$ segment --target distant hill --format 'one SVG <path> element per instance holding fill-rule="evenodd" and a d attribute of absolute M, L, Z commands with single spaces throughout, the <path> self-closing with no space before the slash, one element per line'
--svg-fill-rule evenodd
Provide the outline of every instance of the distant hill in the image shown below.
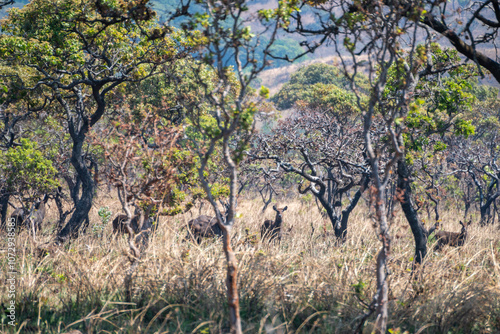
<path fill-rule="evenodd" d="M 276 94 L 284 83 L 289 80 L 291 74 L 301 67 L 316 62 L 336 65 L 339 63 L 337 57 L 331 55 L 331 49 L 325 48 L 319 48 L 316 53 L 302 58 L 292 64 L 282 60 L 274 60 L 270 68 L 266 71 L 262 72 L 256 85 L 263 85 L 271 89 L 271 94 Z M 277 41 L 273 51 L 274 55 L 283 57 L 286 55 L 293 57 L 303 50 L 299 43 L 303 39 L 298 37 L 289 35 L 283 36 Z M 179 0 L 151 0 L 152 7 L 157 11 L 160 22 L 165 20 L 166 16 L 174 11 L 179 4 Z M 260 9 L 272 8 L 277 5 L 277 0 L 256 0 L 249 3 L 250 12 L 254 12 Z M 21 7 L 29 3 L 29 0 L 16 0 L 14 5 L 8 6 L 0 11 L 0 18 L 5 17 L 9 8 L 16 7 Z M 500 84 L 493 78 L 488 76 L 480 82 L 491 85 L 500 88 Z M 459 0 L 452 0 L 449 5 L 453 8 L 464 7 L 468 1 Z M 303 10 L 302 14 L 306 19 L 307 23 L 314 25 L 314 21 L 313 16 L 308 14 L 307 10 Z M 493 46 L 489 46 L 482 50 L 491 57 L 495 58 L 495 50 Z M 437 41 L 445 46 L 449 45 L 448 41 L 443 37 L 437 36 Z"/>

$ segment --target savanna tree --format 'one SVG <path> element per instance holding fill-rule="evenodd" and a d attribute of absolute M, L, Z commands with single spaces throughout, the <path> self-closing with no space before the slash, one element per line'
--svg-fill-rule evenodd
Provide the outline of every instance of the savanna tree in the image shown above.
<path fill-rule="evenodd" d="M 188 64 L 195 77 L 195 82 L 202 87 L 201 103 L 181 102 L 186 111 L 191 130 L 187 129 L 187 133 L 200 160 L 199 175 L 200 182 L 214 211 L 219 225 L 223 233 L 223 246 L 227 262 L 227 277 L 226 281 L 231 329 L 231 333 L 242 333 L 239 308 L 237 260 L 231 246 L 231 232 L 235 222 L 238 178 L 238 167 L 243 158 L 254 128 L 254 117 L 258 109 L 258 99 L 250 96 L 250 85 L 268 64 L 267 53 L 276 40 L 279 27 L 284 23 L 282 10 L 285 6 L 280 1 L 276 20 L 265 24 L 257 36 L 251 32 L 251 24 L 257 19 L 249 14 L 246 1 L 210 1 L 199 3 L 194 8 L 190 7 L 190 1 L 181 1 L 179 8 L 173 15 L 177 17 L 190 16 L 192 18 L 181 24 L 188 33 L 198 28 L 207 40 L 197 55 L 197 62 Z M 225 214 L 222 213 L 212 193 L 213 186 L 207 177 L 207 167 L 217 152 L 221 153 L 223 164 L 219 167 L 226 170 L 228 178 L 229 196 Z M 168 73 L 178 84 L 183 80 L 174 73 Z M 261 90 L 261 96 L 267 97 L 268 92 Z M 181 97 L 183 92 L 179 90 Z"/>
<path fill-rule="evenodd" d="M 367 163 L 365 155 L 360 120 L 356 115 L 353 100 L 349 101 L 350 94 L 342 90 L 338 89 L 337 95 L 331 91 L 327 94 L 319 94 L 324 98 L 328 96 L 329 109 L 315 109 L 310 105 L 298 102 L 298 110 L 295 114 L 280 122 L 271 134 L 259 134 L 256 138 L 253 149 L 249 153 L 251 160 L 263 160 L 263 167 L 267 175 L 274 171 L 288 173 L 298 176 L 301 180 L 298 189 L 300 193 L 305 194 L 310 192 L 320 203 L 331 223 L 336 237 L 341 241 L 345 240 L 349 216 L 358 203 L 370 180 L 370 168 Z M 331 98 L 334 94 L 336 99 Z"/>
<path fill-rule="evenodd" d="M 35 153 L 42 156 L 46 159 L 50 159 L 49 155 L 37 143 L 36 134 L 43 125 L 43 120 L 38 120 L 35 116 L 47 106 L 50 102 L 50 98 L 42 96 L 40 99 L 30 100 L 22 90 L 22 80 L 19 79 L 17 70 L 12 68 L 4 68 L 0 75 L 2 81 L 0 92 L 0 154 L 5 154 L 11 150 L 15 149 L 19 150 L 27 149 L 25 140 L 23 149 L 22 138 L 27 140 L 37 148 L 29 147 L 39 152 Z M 17 175 L 10 173 L 16 173 L 14 169 L 9 169 L 7 166 L 3 166 L 4 171 L 2 183 L 0 187 L 0 209 L 1 221 L 0 225 L 4 225 L 7 217 L 7 212 L 11 196 L 26 197 L 23 193 L 27 189 L 16 183 L 12 178 L 16 178 L 22 182 L 22 179 Z M 36 168 L 30 168 L 33 177 L 37 174 L 43 174 L 43 170 L 36 170 Z M 26 152 L 26 155 L 30 155 L 35 152 Z M 41 166 L 47 165 L 44 162 Z M 30 188 L 32 193 L 35 190 Z"/>
<path fill-rule="evenodd" d="M 64 121 L 72 142 L 71 164 L 81 183 L 81 190 L 75 210 L 65 227 L 58 233 L 57 241 L 62 242 L 75 235 L 82 224 L 87 219 L 95 193 L 95 183 L 83 150 L 89 130 L 98 123 L 107 110 L 107 96 L 122 83 L 138 81 L 156 74 L 161 65 L 183 57 L 196 42 L 184 39 L 181 35 L 166 28 L 161 28 L 154 23 L 155 14 L 148 6 L 148 0 L 108 2 L 98 0 L 89 2 L 77 0 L 56 1 L 52 0 L 34 0 L 21 9 L 12 9 L 2 24 L 2 35 L 0 39 L 0 55 L 3 68 L 18 70 L 16 77 L 21 83 L 21 89 L 33 100 L 49 95 L 58 108 L 53 108 Z"/>
<path fill-rule="evenodd" d="M 123 225 L 128 237 L 128 241 L 131 252 L 131 266 L 127 271 L 124 282 L 127 302 L 132 300 L 131 284 L 133 275 L 140 262 L 139 262 L 153 228 L 150 216 L 158 211 L 160 206 L 174 204 L 178 180 L 177 173 L 177 167 L 184 163 L 189 163 L 189 156 L 182 154 L 178 148 L 177 142 L 182 130 L 161 118 L 145 106 L 142 112 L 138 111 L 135 115 L 129 111 L 123 111 L 117 118 L 110 120 L 111 126 L 98 134 L 94 134 L 94 146 L 101 148 L 104 159 L 101 171 L 116 189 L 122 208 L 126 215 Z M 133 207 L 139 212 L 137 224 L 138 229 L 134 230 L 130 224 L 133 217 Z"/>
<path fill-rule="evenodd" d="M 397 121 L 405 121 L 407 128 L 412 134 L 405 133 L 403 140 L 408 147 L 401 151 L 401 158 L 397 162 L 398 184 L 402 208 L 409 223 L 415 240 L 415 262 L 421 263 L 427 251 L 427 238 L 413 203 L 411 184 L 412 169 L 406 157 L 407 151 L 419 150 L 420 142 L 434 133 L 440 134 L 460 128 L 457 132 L 470 132 L 471 125 L 464 121 L 460 115 L 470 102 L 464 89 L 469 76 L 474 74 L 470 67 L 462 66 L 456 50 L 443 50 L 437 45 L 428 40 L 425 44 L 417 46 L 416 33 L 420 28 L 419 21 L 425 10 L 420 2 L 406 2 L 402 6 L 390 9 L 395 15 L 395 19 L 405 21 L 416 22 L 411 34 L 403 25 L 394 37 L 393 43 L 399 48 L 397 56 L 399 62 L 387 71 L 386 85 L 382 97 L 385 103 L 392 108 L 391 103 L 403 111 Z M 338 3 L 326 2 L 317 5 L 313 10 L 318 19 L 313 27 L 305 26 L 302 22 L 300 13 L 293 13 L 295 26 L 287 30 L 307 36 L 319 36 L 321 44 L 328 40 L 336 41 L 339 56 L 346 69 L 357 71 L 380 71 L 380 66 L 371 66 L 363 57 L 355 57 L 368 52 L 370 43 L 362 41 L 363 34 L 369 30 L 377 29 L 377 26 L 371 26 L 365 18 L 387 9 L 383 3 L 376 5 L 363 2 L 352 3 L 347 1 Z M 355 81 L 356 92 L 366 91 L 366 87 Z M 344 35 L 343 21 L 352 33 Z M 404 52 L 400 45 L 404 42 L 409 46 L 408 52 Z M 389 40 L 388 36 L 377 35 L 378 40 Z M 346 50 L 354 56 L 348 60 L 345 55 Z M 423 108 L 424 97 L 432 96 Z M 364 21 L 362 26 L 356 26 L 356 22 Z M 309 47 L 312 51 L 320 44 Z M 440 86 L 441 81 L 446 85 Z M 403 93 L 404 99 L 399 98 Z M 392 103 L 398 101 L 399 105 Z"/>
<path fill-rule="evenodd" d="M 452 158 L 459 171 L 468 176 L 469 180 L 468 184 L 474 189 L 473 194 L 473 203 L 477 203 L 479 207 L 480 217 L 480 222 L 482 225 L 494 222 L 495 212 L 499 213 L 496 208 L 496 202 L 500 195 L 500 164 L 499 166 L 500 153 L 498 128 L 498 119 L 486 119 L 482 125 L 490 127 L 488 131 L 479 136 L 472 136 L 467 140 L 457 141 L 451 146 Z"/>
<path fill-rule="evenodd" d="M 16 198 L 24 208 L 25 212 L 32 213 L 34 204 L 36 200 L 53 191 L 59 184 L 56 179 L 57 171 L 52 164 L 52 161 L 45 156 L 37 143 L 27 138 L 19 138 L 19 144 L 12 147 L 5 151 L 0 151 L 0 192 L 4 195 L 7 200 L 11 197 Z M 3 223 L 0 226 L 4 226 L 7 208 L 3 209 L 2 216 Z"/>
<path fill-rule="evenodd" d="M 498 51 L 498 40 L 500 25 L 500 5 L 498 0 L 487 0 L 485 1 L 455 1 L 451 2 L 433 1 L 423 1 L 419 4 L 425 10 L 419 18 L 419 23 L 440 34 L 446 38 L 456 50 L 468 59 L 477 64 L 479 73 L 484 76 L 483 68 L 491 73 L 497 82 L 500 82 L 500 62 L 499 53 L 495 51 L 493 57 L 486 51 L 489 47 Z M 388 1 L 384 1 L 389 6 L 393 5 Z M 403 0 L 402 6 L 407 3 Z"/>
<path fill-rule="evenodd" d="M 385 198 L 388 185 L 394 173 L 394 169 L 404 156 L 404 120 L 407 114 L 416 83 L 415 76 L 418 64 L 415 60 L 416 50 L 416 42 L 412 40 L 406 45 L 410 57 L 406 57 L 400 40 L 401 36 L 415 36 L 418 29 L 418 21 L 423 9 L 419 7 L 417 2 L 409 2 L 403 6 L 384 7 L 383 3 L 342 1 L 336 2 L 307 2 L 319 19 L 315 21 L 315 27 L 304 26 L 300 12 L 292 13 L 293 22 L 287 31 L 317 37 L 309 49 L 313 50 L 327 41 L 332 43 L 353 90 L 359 108 L 362 112 L 363 122 L 362 136 L 371 170 L 372 187 L 370 188 L 371 202 L 374 212 L 373 218 L 378 230 L 377 234 L 382 245 L 377 257 L 377 288 L 371 304 L 358 329 L 361 331 L 364 320 L 373 313 L 376 313 L 375 329 L 376 333 L 386 333 L 388 314 L 388 258 L 391 250 L 387 207 Z M 368 77 L 368 86 L 362 90 L 357 84 L 357 79 L 363 71 Z M 423 229 L 419 226 L 421 240 L 424 240 Z M 404 16 L 408 13 L 412 14 L 408 19 Z M 391 76 L 397 79 L 391 82 Z M 368 97 L 363 99 L 365 93 Z"/>

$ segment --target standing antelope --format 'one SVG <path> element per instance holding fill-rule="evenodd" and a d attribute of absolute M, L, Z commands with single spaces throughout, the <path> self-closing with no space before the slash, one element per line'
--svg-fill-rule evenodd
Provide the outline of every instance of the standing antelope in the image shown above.
<path fill-rule="evenodd" d="M 27 225 L 28 223 L 32 223 L 35 231 L 40 229 L 44 218 L 46 213 L 45 205 L 49 199 L 49 195 L 44 195 L 42 200 L 38 199 L 35 201 L 32 214 L 29 217 L 29 212 L 23 208 L 17 208 L 11 215 L 11 219 L 15 220 L 17 226 L 20 228 Z M 28 229 L 32 226 L 28 225 Z"/>
<path fill-rule="evenodd" d="M 282 236 L 282 228 L 281 230 L 283 220 L 282 218 L 283 212 L 287 210 L 287 206 L 279 210 L 274 204 L 273 208 L 276 212 L 276 216 L 275 220 L 265 220 L 261 228 L 261 238 L 269 237 L 270 242 L 277 238 L 280 243 Z"/>
<path fill-rule="evenodd" d="M 193 236 L 198 244 L 200 245 L 202 238 L 222 237 L 222 230 L 219 225 L 216 217 L 212 217 L 204 215 L 198 217 L 189 221 L 188 224 L 189 233 Z"/>
<path fill-rule="evenodd" d="M 439 251 L 443 245 L 447 245 L 456 247 L 463 246 L 466 240 L 467 236 L 467 226 L 471 224 L 472 220 L 468 221 L 470 222 L 464 224 L 461 220 L 460 223 L 462 227 L 460 232 L 439 231 L 435 233 L 437 239 L 437 243 L 434 250 Z"/>
<path fill-rule="evenodd" d="M 32 222 L 35 229 L 36 230 L 40 230 L 42 225 L 43 219 L 45 218 L 46 212 L 46 208 L 45 206 L 49 198 L 48 195 L 45 195 L 42 200 L 38 200 L 35 204 L 35 209 L 30 218 Z"/>

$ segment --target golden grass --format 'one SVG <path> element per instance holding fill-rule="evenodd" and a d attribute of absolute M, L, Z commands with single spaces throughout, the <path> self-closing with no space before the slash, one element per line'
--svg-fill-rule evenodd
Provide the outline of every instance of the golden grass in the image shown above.
<path fill-rule="evenodd" d="M 58 333 L 76 329 L 90 333 L 223 333 L 228 330 L 227 307 L 225 293 L 225 260 L 220 241 L 205 240 L 200 246 L 185 240 L 185 223 L 199 212 L 161 219 L 159 227 L 142 259 L 133 281 L 134 297 L 132 304 L 126 304 L 123 286 L 124 274 L 130 263 L 127 257 L 127 243 L 124 237 L 112 238 L 110 222 L 102 238 L 98 238 L 89 227 L 86 235 L 43 258 L 37 258 L 33 242 L 22 231 L 19 236 L 17 301 L 20 332 Z M 360 300 L 369 303 L 375 288 L 375 256 L 380 246 L 366 208 L 359 207 L 351 216 L 347 243 L 337 246 L 333 237 L 324 234 L 322 219 L 316 207 L 296 201 L 279 203 L 289 207 L 284 214 L 285 228 L 293 227 L 292 231 L 284 236 L 281 245 L 255 242 L 252 236 L 257 233 L 263 220 L 274 218 L 274 213 L 270 208 L 263 216 L 260 212 L 262 206 L 259 200 L 246 200 L 241 203 L 237 211 L 241 214 L 235 230 L 236 248 L 240 271 L 240 298 L 243 327 L 246 333 L 353 333 L 365 309 Z M 500 232 L 496 226 L 483 227 L 473 224 L 470 228 L 469 238 L 463 248 L 446 247 L 439 253 L 430 253 L 424 270 L 417 281 L 409 278 L 413 253 L 413 239 L 403 217 L 398 213 L 391 228 L 393 239 L 390 266 L 390 328 L 411 333 L 500 333 L 500 255 Z M 119 212 L 118 200 L 101 198 L 91 213 L 91 222 L 99 222 L 97 211 L 100 205 L 109 206 L 113 213 Z M 443 214 L 443 229 L 459 232 L 458 214 L 451 211 Z M 1 318 L 0 331 L 11 332 L 4 314 L 0 313 Z M 46 229 L 38 244 L 51 240 L 50 227 Z M 0 280 L 5 281 L 6 263 L 2 255 Z M 3 290 L 1 295 L 2 313 L 8 300 Z M 47 220 L 53 221 L 57 218 L 53 209 Z M 373 318 L 369 318 L 365 332 L 369 332 Z M 212 214 L 207 206 L 202 214 Z M 316 227 L 312 236 L 311 224 Z"/>

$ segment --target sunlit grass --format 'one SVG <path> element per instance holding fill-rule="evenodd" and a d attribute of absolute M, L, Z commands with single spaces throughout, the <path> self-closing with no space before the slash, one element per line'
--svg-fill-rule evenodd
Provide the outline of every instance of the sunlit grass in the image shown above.
<path fill-rule="evenodd" d="M 47 256 L 39 257 L 35 247 L 51 240 L 50 228 L 46 222 L 44 234 L 37 239 L 37 246 L 24 231 L 18 237 L 18 258 L 17 313 L 20 332 L 55 333 L 78 329 L 85 333 L 225 333 L 228 329 L 227 308 L 225 290 L 225 260 L 220 241 L 207 239 L 200 245 L 184 240 L 187 234 L 184 226 L 188 220 L 197 216 L 197 212 L 169 218 L 161 217 L 159 227 L 142 259 L 133 281 L 133 303 L 125 304 L 124 275 L 130 264 L 127 255 L 128 246 L 125 237 L 112 238 L 110 222 L 99 239 L 90 226 L 85 235 L 62 248 L 51 251 Z M 316 207 L 306 205 L 297 200 L 280 202 L 288 207 L 284 217 L 285 234 L 280 245 L 263 243 L 255 236 L 264 220 L 275 218 L 271 208 L 261 215 L 262 203 L 257 200 L 243 200 L 240 205 L 234 241 L 240 268 L 240 299 L 243 327 L 246 333 L 352 333 L 366 309 L 362 303 L 370 303 L 375 287 L 375 257 L 380 246 L 366 208 L 361 205 L 351 216 L 347 242 L 342 245 L 336 245 L 329 223 L 325 225 Z M 396 332 L 447 333 L 495 333 L 500 329 L 500 267 L 500 232 L 496 226 L 481 227 L 476 223 L 470 227 L 469 239 L 463 248 L 444 247 L 440 253 L 429 252 L 425 268 L 417 280 L 410 278 L 413 255 L 413 238 L 401 213 L 397 212 L 391 230 L 393 236 L 390 266 L 390 327 Z M 119 210 L 118 200 L 106 198 L 99 200 L 91 213 L 91 223 L 99 223 L 98 208 L 106 205 L 116 214 Z M 458 212 L 443 212 L 443 230 L 459 231 Z M 8 327 L 4 313 L 0 313 L 2 332 L 16 332 Z M 1 280 L 5 281 L 6 259 L 1 257 Z M 2 312 L 8 300 L 6 294 L 1 292 Z M 52 208 L 47 220 L 56 221 L 56 211 Z M 373 318 L 369 318 L 365 331 L 369 332 Z M 212 214 L 206 205 L 202 214 Z"/>

